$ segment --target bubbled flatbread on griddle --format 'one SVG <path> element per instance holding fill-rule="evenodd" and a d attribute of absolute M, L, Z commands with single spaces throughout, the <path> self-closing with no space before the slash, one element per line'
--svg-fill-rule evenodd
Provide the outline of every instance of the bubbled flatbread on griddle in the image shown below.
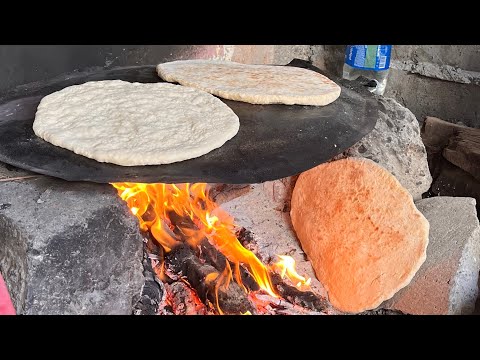
<path fill-rule="evenodd" d="M 167 83 L 134 83 L 118 80 L 106 80 L 89 82 L 68 87 L 44 97 L 38 106 L 33 125 L 33 129 L 36 135 L 55 145 L 100 162 L 106 162 L 124 166 L 168 164 L 201 156 L 219 147 L 236 135 L 239 129 L 239 120 L 237 115 L 219 99 L 208 93 L 195 89 Z"/>
<path fill-rule="evenodd" d="M 339 97 L 341 90 L 340 86 L 325 76 L 310 70 L 291 66 L 251 65 L 225 61 L 205 60 L 181 60 L 156 65 L 158 74 L 163 79 L 169 82 L 175 82 L 185 86 L 197 88 L 223 98 L 255 104 L 291 104 L 324 106 L 334 101 Z"/>

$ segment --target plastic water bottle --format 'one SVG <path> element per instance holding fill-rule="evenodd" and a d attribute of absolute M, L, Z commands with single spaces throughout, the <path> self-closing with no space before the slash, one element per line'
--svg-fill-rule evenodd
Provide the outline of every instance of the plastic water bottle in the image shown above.
<path fill-rule="evenodd" d="M 391 52 L 392 45 L 347 45 L 343 70 L 343 79 L 354 80 L 361 76 L 371 80 L 367 85 L 369 91 L 379 95 L 383 95 L 386 86 L 389 69 Z"/>

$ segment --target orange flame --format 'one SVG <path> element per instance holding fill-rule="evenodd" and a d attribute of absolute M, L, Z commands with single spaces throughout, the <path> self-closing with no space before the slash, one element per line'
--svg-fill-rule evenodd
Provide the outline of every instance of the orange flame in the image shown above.
<path fill-rule="evenodd" d="M 298 274 L 295 268 L 296 262 L 292 257 L 284 255 L 277 255 L 281 259 L 273 265 L 274 269 L 279 271 L 282 279 L 286 276 L 294 283 L 296 287 L 300 289 L 304 287 L 308 287 L 311 282 L 311 278 L 306 278 Z"/>
<path fill-rule="evenodd" d="M 235 236 L 233 218 L 216 205 L 207 195 L 207 185 L 203 183 L 189 184 L 153 184 L 131 183 L 113 183 L 120 197 L 126 202 L 132 213 L 138 218 L 141 229 L 145 231 L 149 230 L 153 236 L 168 252 L 182 240 L 182 234 L 190 244 L 195 245 L 205 237 L 230 261 L 235 265 L 235 280 L 243 287 L 240 277 L 239 264 L 244 265 L 249 271 L 261 288 L 272 296 L 278 297 L 273 288 L 268 270 L 258 258 L 250 251 L 244 248 Z M 210 276 L 208 280 L 217 280 L 217 286 L 227 286 L 233 275 L 229 263 L 225 273 Z M 172 226 L 171 217 L 176 215 L 183 217 L 189 217 L 195 228 L 190 224 L 176 223 Z"/>

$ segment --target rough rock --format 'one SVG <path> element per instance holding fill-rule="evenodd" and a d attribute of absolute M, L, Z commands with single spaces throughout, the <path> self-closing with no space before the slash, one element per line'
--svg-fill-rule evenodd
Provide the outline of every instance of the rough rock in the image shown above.
<path fill-rule="evenodd" d="M 421 199 L 422 195 L 429 189 L 432 179 L 429 171 L 425 147 L 420 136 L 420 128 L 416 118 L 411 111 L 390 98 L 379 97 L 379 101 L 385 106 L 385 112 L 380 112 L 380 116 L 374 129 L 366 136 L 342 155 L 347 156 L 352 156 L 368 158 L 376 162 L 395 176 L 404 187 L 408 190 L 415 200 Z"/>
<path fill-rule="evenodd" d="M 21 180 L 0 182 L 0 268 L 12 296 L 17 313 L 30 314 L 131 314 L 134 304 L 138 298 L 144 279 L 142 273 L 142 240 L 137 221 L 130 213 L 126 205 L 117 195 L 113 186 L 88 183 L 73 183 L 42 176 Z"/>
<path fill-rule="evenodd" d="M 430 222 L 430 237 L 427 249 L 427 258 L 425 262 L 407 287 L 401 290 L 391 299 L 386 302 L 381 306 L 399 310 L 408 314 L 469 314 L 473 312 L 478 292 L 478 279 L 480 267 L 480 227 L 475 208 L 475 199 L 454 197 L 434 197 L 421 200 L 416 203 L 417 207 Z"/>

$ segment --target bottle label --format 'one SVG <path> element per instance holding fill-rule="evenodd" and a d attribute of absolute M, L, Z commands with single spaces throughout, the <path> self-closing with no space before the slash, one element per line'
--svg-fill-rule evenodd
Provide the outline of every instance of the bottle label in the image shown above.
<path fill-rule="evenodd" d="M 355 68 L 372 70 L 376 71 L 389 69 L 391 52 L 392 45 L 347 45 L 345 60 L 345 63 Z"/>

